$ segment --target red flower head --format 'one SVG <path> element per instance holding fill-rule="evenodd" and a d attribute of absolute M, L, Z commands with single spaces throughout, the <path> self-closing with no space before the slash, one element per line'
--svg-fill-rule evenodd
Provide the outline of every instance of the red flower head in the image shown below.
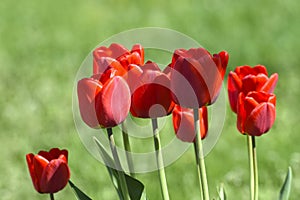
<path fill-rule="evenodd" d="M 174 93 L 174 99 L 175 103 L 180 105 L 184 107 L 193 108 L 200 108 L 203 106 L 209 105 L 215 102 L 219 94 L 226 69 L 229 57 L 228 53 L 225 50 L 219 53 L 212 56 L 208 51 L 203 48 L 193 48 L 188 50 L 180 49 L 176 50 L 173 55 L 172 62 L 169 66 L 175 70 L 171 70 L 171 86 Z"/>
<path fill-rule="evenodd" d="M 266 69 L 265 66 L 259 65 L 256 66 L 252 68 L 249 66 L 241 66 L 236 68 L 234 72 L 230 72 L 228 78 L 228 92 L 231 109 L 236 113 L 237 111 L 237 104 L 239 93 L 243 92 L 246 96 L 248 92 L 253 91 L 263 91 L 267 93 L 273 93 L 274 90 L 278 80 L 278 75 L 277 73 L 273 74 L 270 78 L 268 78 L 268 74 Z"/>
<path fill-rule="evenodd" d="M 170 79 L 168 75 L 161 71 L 155 63 L 149 61 L 137 71 L 137 66 L 133 67 L 133 74 L 128 76 L 137 77 L 129 81 L 130 88 L 132 92 L 131 101 L 131 106 L 130 110 L 133 116 L 143 118 L 155 118 L 165 116 L 171 113 L 174 106 L 171 96 L 170 85 Z"/>
<path fill-rule="evenodd" d="M 179 105 L 175 105 L 175 106 L 172 113 L 173 125 L 177 138 L 185 142 L 194 142 L 195 140 L 194 119 L 193 113 L 193 109 L 185 108 L 180 107 Z M 208 122 L 207 107 L 203 106 L 205 107 L 200 108 L 199 111 L 199 115 L 200 129 L 201 139 L 203 139 L 206 137 L 208 129 Z"/>
<path fill-rule="evenodd" d="M 275 120 L 276 114 L 275 103 L 276 105 L 276 95 L 263 92 L 249 92 L 246 97 L 243 92 L 239 94 L 237 106 L 237 125 L 238 129 L 241 133 L 246 134 L 253 136 L 259 136 L 268 131 L 272 126 Z"/>
<path fill-rule="evenodd" d="M 57 148 L 53 148 L 48 152 L 44 151 L 40 151 L 37 155 L 31 153 L 26 155 L 26 159 L 31 178 L 35 189 L 40 193 L 55 193 L 63 189 L 67 184 L 70 177 L 70 171 L 68 165 L 68 150 L 60 150 Z"/>
<path fill-rule="evenodd" d="M 125 74 L 128 69 L 129 64 L 143 65 L 144 63 L 144 50 L 142 46 L 138 44 L 133 45 L 131 52 L 120 44 L 112 43 L 108 48 L 104 46 L 97 48 L 93 51 L 93 74 L 97 74 L 104 73 L 107 69 L 114 68 L 118 70 L 120 74 Z"/>
<path fill-rule="evenodd" d="M 122 77 L 118 76 L 114 76 L 114 73 L 110 70 L 105 73 L 101 75 L 94 75 L 93 77 L 81 79 L 78 83 L 77 88 L 80 112 L 82 118 L 85 123 L 92 128 L 97 128 L 101 127 L 106 128 L 113 127 L 123 122 L 127 116 L 129 112 L 130 104 L 130 91 L 128 86 L 126 82 Z"/>

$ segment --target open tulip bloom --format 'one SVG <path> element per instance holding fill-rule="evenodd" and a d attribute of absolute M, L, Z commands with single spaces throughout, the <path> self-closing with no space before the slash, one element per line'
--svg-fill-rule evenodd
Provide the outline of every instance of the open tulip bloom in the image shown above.
<path fill-rule="evenodd" d="M 26 155 L 26 159 L 31 178 L 35 189 L 40 193 L 48 193 L 52 196 L 55 193 L 63 189 L 67 184 L 70 177 L 70 171 L 68 165 L 68 150 L 60 150 L 57 148 L 53 148 L 48 152 L 44 151 L 40 151 L 37 155 L 31 153 Z"/>
<path fill-rule="evenodd" d="M 216 54 L 210 54 L 205 48 L 178 49 L 174 51 L 170 64 L 162 71 L 155 62 L 150 61 L 144 62 L 144 49 L 140 44 L 136 44 L 129 50 L 119 44 L 113 43 L 108 47 L 100 46 L 93 51 L 93 64 L 91 72 L 88 76 L 80 79 L 77 83 L 77 93 L 80 115 L 84 123 L 89 127 L 95 129 L 106 129 L 111 153 L 107 153 L 105 149 L 99 141 L 94 138 L 102 158 L 105 163 L 120 200 L 138 200 L 145 199 L 144 185 L 135 178 L 133 160 L 130 154 L 131 150 L 127 128 L 124 122 L 130 112 L 133 117 L 151 119 L 157 171 L 163 200 L 170 200 L 158 127 L 158 119 L 172 114 L 172 121 L 175 134 L 178 139 L 184 142 L 193 143 L 195 152 L 197 173 L 199 184 L 201 200 L 210 200 L 202 142 L 206 138 L 208 131 L 208 106 L 212 105 L 217 99 L 220 92 L 230 55 L 224 50 Z M 231 109 L 236 115 L 236 125 L 239 132 L 247 138 L 250 175 L 250 192 L 251 200 L 258 200 L 258 176 L 255 138 L 268 132 L 274 124 L 276 116 L 276 97 L 273 93 L 278 80 L 278 74 L 274 73 L 269 77 L 265 66 L 259 65 L 252 67 L 246 65 L 238 67 L 228 75 L 228 95 Z M 68 182 L 74 190 L 78 200 L 87 200 L 91 199 L 81 191 L 70 181 L 70 170 L 68 164 L 68 151 L 52 148 L 49 152 L 41 151 L 35 155 L 31 153 L 25 155 L 31 179 L 36 192 L 50 194 L 50 199 L 54 200 L 54 194 L 64 188 Z M 126 153 L 127 162 L 130 173 L 126 175 L 121 164 L 114 138 L 112 128 L 121 124 L 123 142 Z M 281 191 L 280 200 L 289 195 L 291 170 Z M 223 189 L 219 199 L 226 199 Z"/>

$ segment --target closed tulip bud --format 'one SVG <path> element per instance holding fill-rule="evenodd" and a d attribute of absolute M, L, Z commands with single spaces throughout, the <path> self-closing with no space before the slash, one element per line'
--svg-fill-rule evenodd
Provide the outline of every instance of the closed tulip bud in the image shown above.
<path fill-rule="evenodd" d="M 80 113 L 83 120 L 86 124 L 92 128 L 108 128 L 113 127 L 123 122 L 127 116 L 129 112 L 130 104 L 130 91 L 128 86 L 126 82 L 123 78 L 119 76 L 115 76 L 111 77 L 107 74 L 103 74 L 99 79 L 96 79 L 94 75 L 92 78 L 86 78 L 82 79 L 78 82 L 77 89 L 79 105 Z M 101 82 L 100 80 L 105 80 L 105 82 Z"/>
<path fill-rule="evenodd" d="M 259 136 L 269 131 L 274 123 L 276 116 L 276 95 L 263 92 L 250 92 L 245 96 L 243 92 L 239 94 L 237 106 L 237 126 L 239 131 L 243 134 L 247 134 L 253 136 Z"/>
<path fill-rule="evenodd" d="M 193 109 L 185 108 L 178 106 L 180 105 L 175 105 L 172 114 L 173 125 L 177 138 L 183 141 L 184 142 L 193 142 L 195 141 L 195 137 L 194 120 Z M 208 129 L 208 120 L 207 107 L 203 106 L 205 107 L 200 108 L 199 111 L 199 117 L 200 129 L 201 139 L 203 139 L 206 137 Z"/>
<path fill-rule="evenodd" d="M 162 117 L 168 115 L 172 112 L 174 105 L 171 97 L 170 84 L 170 77 L 166 74 L 160 70 L 156 64 L 152 62 L 147 62 L 145 65 L 140 67 L 139 73 L 135 73 L 139 70 L 133 70 L 134 74 L 136 78 L 130 81 L 130 88 L 132 92 L 131 101 L 131 106 L 130 110 L 132 115 L 136 117 L 143 118 L 153 118 Z"/>
<path fill-rule="evenodd" d="M 70 178 L 70 171 L 68 165 L 68 150 L 60 150 L 57 148 L 53 148 L 48 152 L 44 151 L 40 151 L 37 155 L 31 153 L 26 155 L 26 159 L 33 185 L 37 192 L 42 193 L 55 193 L 61 190 L 65 187 L 68 182 Z"/>
<path fill-rule="evenodd" d="M 208 51 L 203 48 L 193 48 L 188 50 L 183 49 L 179 49 L 175 51 L 172 59 L 172 62 L 169 66 L 174 69 L 171 72 L 171 86 L 175 103 L 184 107 L 191 108 L 200 108 L 207 105 L 213 104 L 216 100 L 219 94 L 221 87 L 228 62 L 229 56 L 227 52 L 223 51 L 217 54 L 211 55 Z"/>

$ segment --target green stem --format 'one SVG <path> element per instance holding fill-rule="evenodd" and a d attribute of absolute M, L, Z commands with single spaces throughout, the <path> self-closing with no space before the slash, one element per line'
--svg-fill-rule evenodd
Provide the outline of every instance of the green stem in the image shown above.
<path fill-rule="evenodd" d="M 110 146 L 113 155 L 113 159 L 114 159 L 118 174 L 120 183 L 120 188 L 122 192 L 122 194 L 124 198 L 124 200 L 130 200 L 128 189 L 126 181 L 124 171 L 123 173 L 119 157 L 117 151 L 116 146 L 114 140 L 112 129 L 113 128 L 107 128 L 108 140 L 109 138 Z"/>
<path fill-rule="evenodd" d="M 258 200 L 258 177 L 257 162 L 255 138 L 256 137 L 247 135 L 248 151 L 249 160 L 250 178 L 250 194 L 251 200 Z"/>
<path fill-rule="evenodd" d="M 195 144 L 194 142 L 196 154 L 196 162 L 198 170 L 198 176 L 199 176 L 201 180 L 199 180 L 200 184 L 200 187 L 202 187 L 203 199 L 205 200 L 209 200 L 209 191 L 207 179 L 205 164 L 203 152 L 202 140 L 201 139 L 200 129 L 199 116 L 199 112 L 198 108 L 194 109 L 193 108 L 194 116 L 194 126 L 196 135 Z"/>
<path fill-rule="evenodd" d="M 257 160 L 256 147 L 255 136 L 252 136 L 252 144 L 253 150 L 252 148 L 253 152 L 253 157 L 254 173 L 254 182 L 255 188 L 254 199 L 257 200 L 258 200 L 258 171 Z"/>
<path fill-rule="evenodd" d="M 54 194 L 52 193 L 50 193 L 50 200 L 54 200 Z"/>
<path fill-rule="evenodd" d="M 153 120 L 152 118 L 153 136 L 155 149 L 156 155 L 156 159 L 158 170 L 159 177 L 161 189 L 163 200 L 168 200 L 170 199 L 169 196 L 167 184 L 165 172 L 164 167 L 162 154 L 158 127 L 157 120 L 155 117 Z"/>
<path fill-rule="evenodd" d="M 198 160 L 199 156 L 198 145 L 194 140 L 194 149 L 196 161 L 197 169 L 197 173 L 199 182 L 200 190 L 200 199 L 203 200 L 203 192 L 202 188 L 201 175 L 200 175 L 201 173 L 199 159 Z"/>
<path fill-rule="evenodd" d="M 254 172 L 253 159 L 252 142 L 251 136 L 247 135 L 248 152 L 249 162 L 250 178 L 250 199 L 253 200 L 254 200 Z"/>
<path fill-rule="evenodd" d="M 124 147 L 125 148 L 127 161 L 130 174 L 133 178 L 135 178 L 134 169 L 133 161 L 132 159 L 131 152 L 131 148 L 129 140 L 128 133 L 126 126 L 125 126 L 123 122 L 122 125 L 122 135 Z"/>

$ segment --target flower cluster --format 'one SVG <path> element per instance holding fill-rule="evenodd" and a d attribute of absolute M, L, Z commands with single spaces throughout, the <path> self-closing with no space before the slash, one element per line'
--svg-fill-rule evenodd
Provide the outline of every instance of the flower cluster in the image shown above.
<path fill-rule="evenodd" d="M 124 121 L 129 112 L 135 117 L 144 118 L 156 118 L 165 116 L 173 113 L 174 128 L 178 138 L 184 141 L 192 142 L 194 138 L 192 115 L 192 108 L 202 108 L 204 114 L 200 114 L 201 122 L 206 125 L 200 127 L 207 127 L 207 114 L 205 106 L 209 105 L 215 102 L 219 93 L 226 69 L 228 61 L 228 53 L 223 51 L 218 54 L 211 55 L 208 51 L 203 48 L 193 48 L 188 50 L 182 49 L 178 49 L 174 52 L 171 63 L 162 71 L 155 62 L 150 61 L 144 62 L 144 50 L 142 46 L 138 44 L 134 45 L 131 51 L 118 44 L 112 44 L 108 47 L 100 47 L 94 50 L 93 55 L 93 75 L 89 78 L 85 78 L 79 81 L 77 87 L 80 111 L 83 121 L 89 126 L 93 128 L 104 127 L 102 128 L 112 127 Z M 203 138 L 207 131 L 202 130 Z M 185 135 L 178 133 L 184 131 Z"/>
<path fill-rule="evenodd" d="M 233 112 L 237 113 L 237 128 L 241 133 L 246 134 L 253 136 L 259 136 L 268 131 L 272 126 L 275 120 L 276 114 L 275 105 L 276 107 L 276 97 L 273 93 L 278 80 L 278 74 L 276 73 L 269 77 L 265 66 L 258 65 L 252 68 L 249 66 L 240 66 L 236 68 L 234 72 L 230 72 L 228 78 L 228 93 L 230 105 Z"/>
<path fill-rule="evenodd" d="M 77 84 L 77 92 L 80 114 L 84 123 L 92 129 L 106 128 L 113 157 L 106 153 L 96 139 L 95 140 L 103 160 L 110 161 L 117 170 L 107 167 L 111 178 L 115 185 L 120 199 L 128 200 L 133 199 L 140 199 L 143 193 L 143 184 L 134 178 L 133 173 L 126 175 L 122 168 L 114 140 L 112 128 L 124 122 L 130 113 L 133 117 L 152 119 L 154 145 L 156 153 L 156 161 L 163 199 L 168 200 L 169 198 L 158 131 L 157 118 L 172 114 L 173 127 L 177 138 L 184 142 L 193 143 L 196 157 L 196 161 L 201 197 L 205 200 L 210 200 L 203 153 L 202 141 L 207 135 L 209 127 L 207 107 L 211 105 L 217 100 L 225 74 L 229 58 L 228 52 L 224 51 L 212 55 L 205 48 L 178 49 L 174 51 L 170 62 L 163 70 L 153 61 L 145 61 L 143 47 L 139 44 L 135 44 L 130 51 L 119 44 L 114 43 L 107 47 L 102 46 L 93 50 L 93 63 L 92 72 L 89 77 L 82 78 Z M 240 66 L 228 75 L 228 93 L 231 110 L 237 115 L 237 127 L 240 132 L 247 135 L 250 166 L 251 199 L 258 200 L 258 186 L 255 136 L 259 136 L 269 131 L 274 123 L 276 116 L 276 97 L 273 93 L 278 80 L 278 73 L 273 74 L 269 77 L 265 66 L 259 65 L 254 67 L 246 66 Z M 53 194 L 63 189 L 69 181 L 79 199 L 90 199 L 70 181 L 70 171 L 68 165 L 68 151 L 54 148 L 47 152 L 42 150 L 36 155 L 31 153 L 26 155 L 27 164 L 34 187 L 40 193 L 50 193 L 50 198 L 54 199 Z M 129 137 L 122 133 L 125 150 L 130 151 Z M 134 167 L 128 153 L 126 156 L 129 168 Z"/>

